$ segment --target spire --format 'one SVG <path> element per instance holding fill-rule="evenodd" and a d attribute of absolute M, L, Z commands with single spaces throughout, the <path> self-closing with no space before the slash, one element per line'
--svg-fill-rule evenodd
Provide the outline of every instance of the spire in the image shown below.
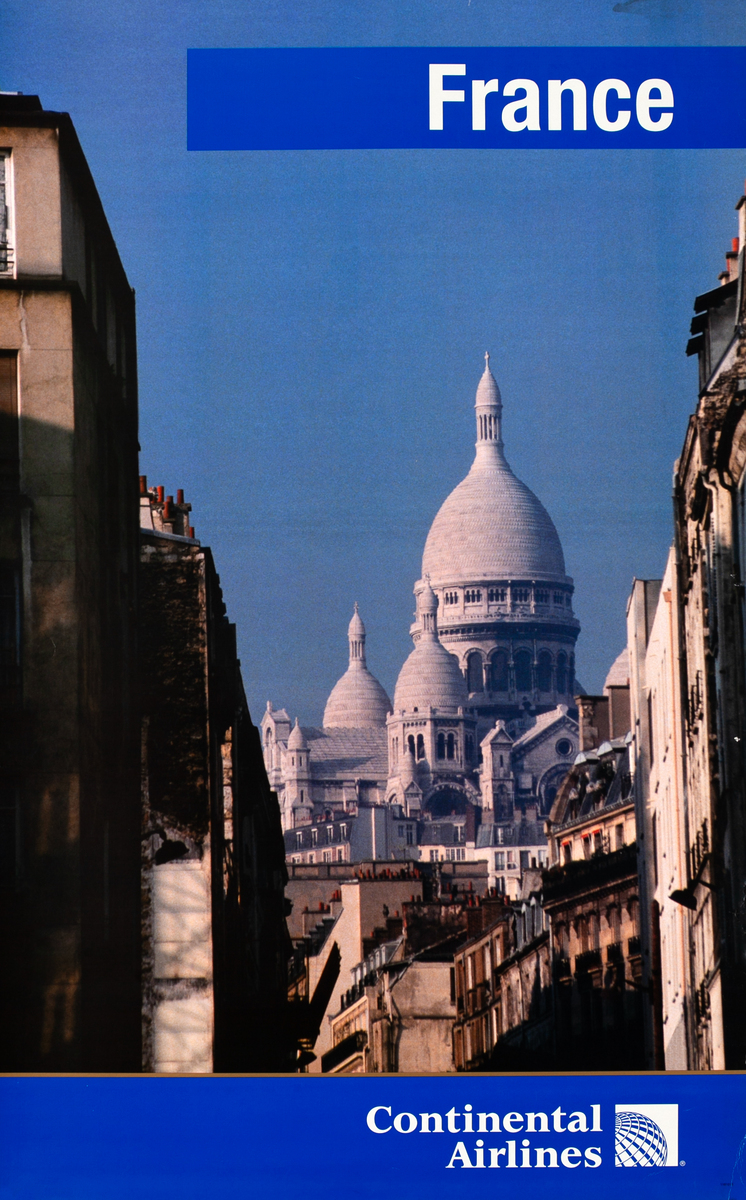
<path fill-rule="evenodd" d="M 359 613 L 358 603 L 355 602 L 353 615 L 348 628 L 349 654 L 349 667 L 366 667 L 365 645 L 366 635 L 365 627 Z"/>
<path fill-rule="evenodd" d="M 502 403 L 499 389 L 490 368 L 490 353 L 485 352 L 485 368 L 477 388 L 475 405 L 477 428 L 477 460 L 496 463 L 504 463 L 502 434 L 501 429 Z"/>

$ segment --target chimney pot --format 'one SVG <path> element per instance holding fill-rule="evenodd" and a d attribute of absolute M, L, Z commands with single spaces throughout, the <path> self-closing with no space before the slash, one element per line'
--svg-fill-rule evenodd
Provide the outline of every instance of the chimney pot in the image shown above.
<path fill-rule="evenodd" d="M 140 495 L 147 495 L 147 475 L 140 475 L 139 478 L 140 491 Z"/>
<path fill-rule="evenodd" d="M 177 504 L 182 505 L 184 502 L 184 489 L 177 489 Z"/>
<path fill-rule="evenodd" d="M 195 530 L 193 526 L 189 526 L 189 537 L 193 539 L 195 539 Z"/>
<path fill-rule="evenodd" d="M 739 249 L 739 238 L 735 236 L 732 240 L 732 248 L 733 252 L 738 253 Z"/>
<path fill-rule="evenodd" d="M 162 486 L 157 486 L 157 495 L 158 503 L 164 503 L 165 495 L 165 488 Z"/>

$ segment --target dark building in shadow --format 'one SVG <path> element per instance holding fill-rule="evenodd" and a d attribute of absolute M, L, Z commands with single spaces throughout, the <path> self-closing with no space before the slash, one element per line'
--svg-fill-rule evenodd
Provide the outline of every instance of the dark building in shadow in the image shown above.
<path fill-rule="evenodd" d="M 138 412 L 134 298 L 69 116 L 43 110 L 37 96 L 0 95 L 0 584 L 0 946 L 4 982 L 0 1002 L 0 1068 L 19 1071 L 280 1070 L 290 1054 L 284 1022 L 288 946 L 284 920 L 284 853 L 276 799 L 269 789 L 258 739 L 247 710 L 235 644 L 210 552 L 194 539 L 183 497 L 138 496 Z"/>

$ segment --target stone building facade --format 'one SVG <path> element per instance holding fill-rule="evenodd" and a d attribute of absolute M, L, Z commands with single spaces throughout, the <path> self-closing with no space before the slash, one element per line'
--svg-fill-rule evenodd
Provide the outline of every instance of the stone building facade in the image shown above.
<path fill-rule="evenodd" d="M 499 898 L 483 900 L 470 914 L 470 937 L 457 952 L 454 960 L 457 1015 L 453 1031 L 454 1061 L 457 1070 L 506 1070 L 547 1069 L 553 1065 L 553 1031 L 552 984 L 549 939 L 541 903 L 541 874 L 537 869 L 524 873 L 522 895 L 509 903 Z"/>
<path fill-rule="evenodd" d="M 699 399 L 689 422 L 674 478 L 674 542 L 663 581 L 636 581 L 628 613 L 630 656 L 634 661 L 633 707 L 637 731 L 635 754 L 639 836 L 643 847 L 641 889 L 645 889 L 644 977 L 656 1001 L 647 1030 L 647 1054 L 650 1065 L 696 1069 L 741 1069 L 746 1055 L 746 932 L 743 919 L 743 895 L 746 873 L 746 677 L 744 585 L 746 553 L 746 345 L 744 338 L 744 243 L 746 239 L 746 195 L 737 204 L 739 229 L 716 287 L 697 297 L 687 353 L 698 357 Z"/>
<path fill-rule="evenodd" d="M 635 808 L 630 767 L 628 735 L 581 752 L 559 792 L 548 821 L 550 864 L 542 880 L 542 904 L 550 925 L 554 991 L 555 1061 L 559 1070 L 631 1070 L 645 1067 L 643 1024 L 644 994 L 651 1001 L 643 983 L 640 937 L 640 900 L 637 864 Z"/>
<path fill-rule="evenodd" d="M 0 884 L 0 943 L 4 983 L 0 1005 L 0 1064 L 4 1070 L 49 1071 L 140 1069 L 140 906 L 139 717 L 137 705 L 137 382 L 134 298 L 69 115 L 44 111 L 36 96 L 0 95 L 0 173 L 2 177 L 0 267 L 0 754 L 0 808 L 3 866 Z"/>
<path fill-rule="evenodd" d="M 149 490 L 141 477 L 140 668 L 142 695 L 143 877 L 143 1069 L 166 1072 L 286 1070 L 294 1061 L 294 1045 L 288 1027 L 286 973 L 290 944 L 285 925 L 284 885 L 287 879 L 279 813 L 264 773 L 257 730 L 250 721 L 236 650 L 235 628 L 228 620 L 212 553 L 195 539 L 188 505 L 179 491 L 175 502 L 162 488 Z"/>

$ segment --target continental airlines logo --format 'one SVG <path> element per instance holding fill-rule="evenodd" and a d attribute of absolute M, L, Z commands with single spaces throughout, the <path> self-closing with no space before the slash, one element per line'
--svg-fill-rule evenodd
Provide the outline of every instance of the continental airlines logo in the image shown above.
<path fill-rule="evenodd" d="M 598 1137 L 611 1126 L 602 1122 L 602 1106 L 596 1103 L 575 1111 L 558 1107 L 550 1111 L 516 1112 L 476 1111 L 468 1102 L 458 1110 L 454 1107 L 445 1112 L 401 1112 L 389 1105 L 378 1105 L 367 1112 L 366 1123 L 371 1133 L 379 1135 L 451 1135 L 442 1164 L 448 1169 L 579 1169 L 596 1169 L 602 1166 L 604 1139 Z M 682 1165 L 678 1159 L 678 1104 L 620 1104 L 615 1106 L 614 1137 L 614 1161 L 616 1166 L 657 1167 Z"/>
<path fill-rule="evenodd" d="M 631 1166 L 653 1167 L 678 1166 L 678 1105 L 672 1104 L 652 1105 L 643 1104 L 639 1105 L 615 1105 L 615 1165 L 624 1167 Z"/>

